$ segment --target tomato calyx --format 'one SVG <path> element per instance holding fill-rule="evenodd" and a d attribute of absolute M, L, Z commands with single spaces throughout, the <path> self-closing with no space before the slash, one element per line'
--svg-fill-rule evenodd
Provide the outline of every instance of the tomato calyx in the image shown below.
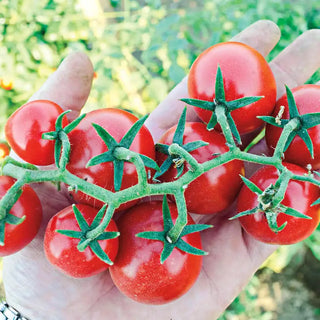
<path fill-rule="evenodd" d="M 108 162 L 112 162 L 114 167 L 114 187 L 115 191 L 119 191 L 121 187 L 122 183 L 124 167 L 124 162 L 132 160 L 130 156 L 134 152 L 130 151 L 129 149 L 134 139 L 143 125 L 148 116 L 147 115 L 142 118 L 135 122 L 135 123 L 128 131 L 123 137 L 119 143 L 101 126 L 93 123 L 92 125 L 109 150 L 90 159 L 86 166 L 88 167 Z M 154 160 L 144 155 L 138 153 L 134 153 L 140 157 L 142 161 L 145 166 L 157 170 L 158 172 L 159 168 Z M 123 151 L 124 149 L 128 149 L 128 154 L 125 156 L 123 156 L 123 152 L 118 152 L 119 150 Z"/>
<path fill-rule="evenodd" d="M 170 255 L 175 248 L 177 248 L 184 252 L 195 255 L 207 255 L 208 253 L 202 250 L 192 246 L 182 239 L 183 236 L 196 232 L 199 232 L 212 227 L 211 225 L 202 224 L 186 225 L 182 228 L 179 237 L 175 240 L 170 236 L 170 232 L 175 226 L 172 220 L 168 203 L 166 195 L 164 196 L 162 208 L 163 220 L 163 231 L 147 231 L 136 234 L 136 236 L 142 238 L 152 240 L 157 240 L 163 242 L 163 249 L 161 254 L 160 259 L 162 265 Z M 186 212 L 184 213 L 179 212 L 179 214 L 186 214 Z"/>
<path fill-rule="evenodd" d="M 278 225 L 277 218 L 280 212 L 281 213 L 298 218 L 311 219 L 310 217 L 294 209 L 284 205 L 280 202 L 283 200 L 286 189 L 291 176 L 288 170 L 284 170 L 275 184 L 271 184 L 264 190 L 262 190 L 250 180 L 242 176 L 241 177 L 245 185 L 253 192 L 257 194 L 258 205 L 252 209 L 241 212 L 234 216 L 229 219 L 233 220 L 241 217 L 258 213 L 263 213 L 268 223 L 270 229 L 275 233 L 282 231 L 286 226 L 288 222 L 284 222 L 281 226 Z"/>
<path fill-rule="evenodd" d="M 96 256 L 107 264 L 112 265 L 113 263 L 107 254 L 103 250 L 100 245 L 98 241 L 103 240 L 107 240 L 117 238 L 121 233 L 114 231 L 104 231 L 105 228 L 100 228 L 105 226 L 107 227 L 112 217 L 113 210 L 106 210 L 106 205 L 103 206 L 98 212 L 93 221 L 90 227 L 87 222 L 78 208 L 73 204 L 72 208 L 81 231 L 67 230 L 56 230 L 56 232 L 69 237 L 78 239 L 80 240 L 77 246 L 78 250 L 82 252 L 89 246 L 93 252 Z"/>
<path fill-rule="evenodd" d="M 158 143 L 156 145 L 156 151 L 160 152 L 168 156 L 165 160 L 160 167 L 160 171 L 156 172 L 153 179 L 157 181 L 157 179 L 170 169 L 172 165 L 177 169 L 177 174 L 176 179 L 180 177 L 184 171 L 184 167 L 186 159 L 179 154 L 172 153 L 171 150 L 174 148 L 170 148 L 170 145 Z M 176 128 L 171 146 L 175 145 L 175 147 L 179 146 L 180 148 L 188 153 L 197 149 L 204 146 L 208 145 L 208 143 L 200 140 L 187 143 L 188 144 L 183 144 L 183 137 L 185 129 L 186 117 L 186 109 L 185 107 L 180 117 Z"/>
<path fill-rule="evenodd" d="M 204 100 L 187 98 L 188 99 L 180 99 L 189 105 L 203 109 L 211 111 L 212 113 L 211 117 L 207 125 L 207 129 L 211 130 L 219 123 L 223 131 L 230 130 L 234 138 L 238 144 L 241 144 L 241 138 L 239 132 L 231 115 L 231 112 L 235 110 L 253 103 L 264 97 L 260 96 L 245 97 L 229 101 L 226 100 L 225 93 L 222 71 L 218 64 L 215 83 L 215 96 L 213 101 L 208 101 Z M 230 134 L 226 136 L 228 142 L 232 145 L 231 141 L 228 141 L 228 137 Z"/>
<path fill-rule="evenodd" d="M 54 150 L 55 162 L 57 168 L 65 169 L 68 162 L 69 162 L 70 150 L 71 148 L 68 136 L 67 136 L 82 120 L 85 116 L 85 114 L 80 116 L 63 128 L 62 124 L 63 118 L 67 113 L 71 112 L 71 110 L 67 110 L 59 115 L 56 121 L 55 126 L 55 131 L 47 132 L 42 134 L 42 139 L 49 140 L 55 140 L 55 146 Z"/>
<path fill-rule="evenodd" d="M 277 127 L 284 128 L 289 125 L 289 123 L 293 124 L 293 130 L 291 130 L 287 138 L 283 151 L 284 152 L 286 151 L 295 137 L 298 136 L 303 140 L 312 158 L 314 158 L 314 153 L 313 144 L 309 134 L 307 130 L 315 126 L 320 124 L 320 113 L 299 114 L 299 112 L 292 92 L 287 85 L 286 87 L 286 92 L 288 103 L 289 115 L 289 119 L 281 119 L 283 111 L 283 109 L 280 109 L 278 116 L 274 117 L 270 116 L 261 116 L 257 117 L 270 124 Z"/>

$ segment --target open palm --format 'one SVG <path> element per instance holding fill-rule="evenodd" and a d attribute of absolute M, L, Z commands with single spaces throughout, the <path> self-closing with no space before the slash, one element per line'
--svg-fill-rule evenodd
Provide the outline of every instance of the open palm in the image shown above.
<path fill-rule="evenodd" d="M 243 231 L 238 221 L 228 221 L 225 217 L 233 213 L 231 208 L 219 218 L 212 218 L 207 222 L 212 223 L 215 227 L 202 233 L 203 248 L 211 254 L 204 258 L 202 271 L 198 280 L 189 292 L 181 298 L 167 305 L 157 306 L 143 305 L 130 300 L 122 295 L 113 284 L 107 272 L 85 279 L 72 279 L 55 270 L 46 260 L 43 250 L 43 234 L 48 218 L 71 203 L 66 191 L 57 192 L 49 183 L 34 186 L 41 199 L 45 216 L 38 236 L 26 248 L 14 255 L 4 258 L 4 273 L 3 278 L 8 302 L 19 310 L 22 314 L 31 319 L 63 320 L 86 319 L 95 320 L 110 319 L 185 319 L 216 319 L 239 293 L 262 262 L 277 248 L 257 242 Z M 78 53 L 70 55 L 32 98 L 53 100 L 64 108 L 73 110 L 72 118 L 76 116 L 86 101 L 90 91 L 93 74 L 93 69 L 90 61 L 84 54 Z M 320 56 L 314 53 L 320 51 L 320 30 L 311 30 L 302 35 L 270 63 L 276 78 L 279 96 L 284 93 L 284 84 L 293 87 L 304 83 L 315 70 L 320 67 Z M 185 78 L 151 114 L 146 123 L 157 141 L 163 132 L 176 123 L 184 105 L 178 99 L 187 97 L 187 83 Z M 270 21 L 258 21 L 232 39 L 250 45 L 266 56 L 278 42 L 280 35 L 278 27 Z M 187 119 L 196 121 L 196 116 L 190 108 Z M 254 167 L 248 167 L 247 172 L 253 171 Z M 263 143 L 259 148 L 263 150 Z"/>

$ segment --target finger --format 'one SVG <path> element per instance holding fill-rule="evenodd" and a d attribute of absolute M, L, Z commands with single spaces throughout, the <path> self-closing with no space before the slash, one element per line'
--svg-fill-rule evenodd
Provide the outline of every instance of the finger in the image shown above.
<path fill-rule="evenodd" d="M 169 94 L 150 115 L 146 122 L 146 124 L 152 133 L 156 142 L 166 130 L 176 124 L 185 105 L 179 99 L 188 97 L 187 80 L 186 76 Z M 261 53 L 265 55 L 271 51 L 278 41 L 280 37 L 280 31 L 276 24 L 270 21 L 264 20 L 260 20 L 247 28 L 230 40 L 245 43 L 253 47 Z M 198 118 L 193 108 L 188 108 L 187 117 L 187 121 L 196 121 Z"/>
<path fill-rule="evenodd" d="M 64 109 L 69 109 L 73 111 L 68 116 L 69 119 L 74 119 L 78 114 L 88 98 L 91 88 L 93 76 L 93 67 L 88 57 L 83 53 L 78 52 L 70 55 L 64 60 L 58 68 L 47 80 L 40 89 L 40 90 L 33 95 L 30 99 L 31 100 L 41 99 L 50 100 L 58 104 Z"/>
<path fill-rule="evenodd" d="M 292 88 L 293 87 L 304 84 L 310 77 L 320 66 L 320 30 L 313 29 L 315 30 L 308 30 L 300 36 L 280 53 L 270 64 L 277 81 L 277 87 L 278 97 L 282 96 L 285 91 L 285 84 Z"/>

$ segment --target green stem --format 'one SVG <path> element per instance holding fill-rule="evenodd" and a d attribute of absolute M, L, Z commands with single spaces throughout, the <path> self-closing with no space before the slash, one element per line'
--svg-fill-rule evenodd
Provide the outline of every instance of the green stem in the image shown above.
<path fill-rule="evenodd" d="M 59 137 L 62 142 L 62 151 L 60 156 L 59 167 L 61 170 L 65 170 L 67 165 L 69 161 L 70 156 L 71 148 L 68 136 L 67 135 L 62 129 L 59 133 Z"/>
<path fill-rule="evenodd" d="M 174 225 L 171 229 L 167 234 L 167 239 L 170 243 L 174 243 L 178 241 L 179 238 L 181 233 L 186 225 L 187 225 L 188 220 L 186 203 L 185 199 L 184 194 L 185 189 L 183 187 L 182 190 L 178 192 L 173 196 L 175 196 L 176 204 L 178 212 L 178 216 Z"/>
<path fill-rule="evenodd" d="M 225 112 L 225 107 L 218 104 L 217 103 L 215 110 L 216 115 L 218 123 L 219 123 L 225 138 L 228 146 L 229 146 L 230 150 L 234 148 L 236 148 L 236 146 L 231 129 L 228 123 L 227 118 Z"/>
<path fill-rule="evenodd" d="M 284 151 L 286 143 L 291 132 L 298 128 L 300 124 L 299 120 L 294 118 L 295 119 L 290 120 L 284 127 L 276 146 L 273 156 L 276 161 L 281 161 Z"/>
<path fill-rule="evenodd" d="M 283 171 L 280 175 L 275 185 L 279 187 L 277 187 L 278 190 L 274 196 L 272 200 L 272 203 L 273 207 L 277 207 L 280 204 L 284 197 L 287 189 L 288 184 L 292 176 L 292 174 L 289 170 L 284 167 L 283 170 Z"/>

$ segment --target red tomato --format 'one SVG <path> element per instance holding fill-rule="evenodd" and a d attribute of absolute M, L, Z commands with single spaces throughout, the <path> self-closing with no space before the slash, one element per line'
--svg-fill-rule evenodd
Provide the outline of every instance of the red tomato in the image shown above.
<path fill-rule="evenodd" d="M 0 161 L 4 159 L 5 157 L 9 155 L 10 151 L 10 149 L 7 143 L 5 142 L 0 142 Z"/>
<path fill-rule="evenodd" d="M 311 155 L 306 146 L 305 142 L 298 136 L 295 137 L 284 154 L 284 160 L 304 167 L 309 164 L 311 164 L 314 170 L 320 169 L 320 125 L 318 125 L 307 130 L 312 141 L 314 152 L 314 158 L 312 159 Z M 299 114 L 303 114 L 320 112 L 320 86 L 309 84 L 297 87 L 292 90 Z M 283 129 L 269 124 L 266 125 L 266 142 L 271 152 L 275 147 Z M 284 119 L 289 119 L 288 101 L 285 93 L 277 102 L 273 114 L 275 118 L 278 114 L 281 106 L 284 106 L 284 112 L 281 118 Z"/>
<path fill-rule="evenodd" d="M 269 115 L 273 110 L 276 98 L 276 85 L 274 76 L 268 64 L 262 55 L 254 49 L 244 44 L 235 42 L 225 42 L 213 46 L 204 51 L 195 61 L 191 67 L 190 73 L 188 79 L 188 89 L 190 98 L 211 101 L 215 99 L 215 83 L 217 67 L 220 66 L 224 80 L 225 96 L 226 100 L 228 101 L 250 96 L 263 96 L 265 97 L 254 103 L 231 112 L 233 118 L 240 134 L 251 132 L 260 127 L 264 123 L 256 117 L 263 115 Z M 201 119 L 205 122 L 209 122 L 212 112 L 204 109 L 194 108 Z"/>
<path fill-rule="evenodd" d="M 0 246 L 0 256 L 6 256 L 14 253 L 20 250 L 30 243 L 37 233 L 41 224 L 42 216 L 42 208 L 40 200 L 34 190 L 29 185 L 24 185 L 22 188 L 22 193 L 16 203 L 14 204 L 9 213 L 19 218 L 25 217 L 24 221 L 18 225 L 8 224 L 5 225 L 5 231 L 4 246 Z M 0 176 L 0 198 L 2 198 L 16 181 L 12 178 L 7 176 Z"/>
<path fill-rule="evenodd" d="M 44 244 L 45 253 L 49 261 L 62 272 L 72 277 L 79 278 L 89 277 L 108 269 L 109 265 L 98 258 L 92 251 L 90 247 L 87 247 L 82 253 L 76 248 L 80 240 L 76 238 L 73 238 L 57 233 L 56 230 L 68 230 L 81 231 L 73 211 L 72 206 L 68 206 L 53 216 L 49 222 L 45 233 Z M 98 241 L 101 247 L 111 260 L 113 262 L 118 250 L 118 238 Z M 82 214 L 90 226 L 99 210 L 86 205 L 80 204 L 76 206 Z M 118 231 L 115 221 L 111 220 L 105 231 Z"/>
<path fill-rule="evenodd" d="M 242 226 L 249 234 L 258 240 L 266 243 L 275 244 L 292 244 L 303 240 L 309 236 L 316 228 L 319 223 L 320 215 L 319 205 L 310 206 L 320 195 L 319 188 L 313 184 L 305 182 L 290 180 L 288 187 L 283 200 L 281 203 L 286 206 L 290 207 L 312 218 L 310 219 L 297 218 L 280 212 L 277 217 L 278 227 L 287 221 L 287 224 L 283 230 L 276 233 L 269 228 L 265 214 L 261 212 L 239 218 Z M 256 172 L 250 179 L 254 183 L 262 190 L 275 183 L 278 177 L 277 169 L 271 166 L 265 166 Z M 243 186 L 238 197 L 238 213 L 255 208 L 258 204 L 257 195 L 250 190 L 245 186 Z M 296 165 L 287 163 L 285 165 L 289 170 L 295 174 L 304 175 L 307 171 Z"/>
<path fill-rule="evenodd" d="M 25 161 L 35 165 L 50 165 L 54 163 L 54 141 L 42 139 L 42 135 L 43 133 L 55 130 L 55 122 L 57 118 L 63 111 L 61 107 L 53 102 L 46 100 L 36 100 L 27 103 L 15 111 L 9 118 L 5 127 L 5 132 L 6 138 L 15 153 Z M 64 116 L 63 122 L 63 126 L 67 126 L 68 122 Z"/>
<path fill-rule="evenodd" d="M 122 293 L 134 300 L 148 304 L 164 304 L 176 299 L 186 293 L 192 286 L 199 275 L 202 263 L 202 256 L 191 255 L 176 248 L 174 248 L 171 254 L 163 264 L 160 263 L 160 258 L 163 247 L 163 242 L 155 240 L 150 240 L 136 237 L 136 234 L 143 231 L 163 231 L 162 201 L 143 202 L 132 208 L 123 214 L 117 222 L 120 233 L 119 247 L 119 251 L 113 266 L 110 267 L 110 274 L 115 284 Z M 182 237 L 186 242 L 195 247 L 201 249 L 201 240 L 199 231 Z M 177 216 L 177 207 L 173 204 L 169 202 L 169 208 L 174 221 Z M 188 224 L 193 224 L 192 218 L 188 215 Z"/>
<path fill-rule="evenodd" d="M 103 140 L 99 136 L 92 125 L 92 123 L 100 125 L 112 135 L 118 143 L 131 127 L 138 119 L 129 112 L 123 110 L 111 109 L 101 109 L 89 112 L 76 128 L 69 134 L 70 142 L 72 147 L 70 157 L 70 161 L 67 167 L 70 172 L 89 182 L 102 187 L 108 190 L 114 191 L 114 171 L 112 162 L 100 164 L 86 168 L 86 165 L 91 158 L 107 151 L 108 149 Z M 135 138 L 130 148 L 130 150 L 143 154 L 155 160 L 155 152 L 153 139 L 147 128 L 143 126 Z M 138 183 L 136 170 L 133 164 L 126 162 L 124 165 L 124 172 L 121 189 L 125 189 Z M 75 200 L 81 203 L 89 204 L 95 207 L 102 207 L 103 203 L 79 191 L 73 194 Z M 135 200 L 120 206 L 121 210 L 134 205 L 137 201 Z"/>
<path fill-rule="evenodd" d="M 212 169 L 205 173 L 189 184 L 185 191 L 185 197 L 188 211 L 193 213 L 204 214 L 209 214 L 218 212 L 228 207 L 235 199 L 241 187 L 242 182 L 239 174 L 244 175 L 244 166 L 242 161 L 235 160 Z M 183 139 L 183 144 L 201 140 L 210 144 L 190 152 L 190 153 L 200 164 L 214 158 L 213 154 L 218 153 L 222 154 L 228 151 L 225 139 L 223 135 L 216 131 L 208 131 L 204 123 L 196 122 L 187 122 L 185 128 Z M 159 143 L 171 145 L 176 128 L 176 126 L 169 129 L 161 138 Z M 173 181 L 177 175 L 177 170 L 173 165 L 171 168 L 159 178 L 162 181 Z M 157 152 L 157 161 L 160 167 L 167 157 L 164 153 Z M 187 167 L 185 164 L 184 173 L 187 172 Z"/>

